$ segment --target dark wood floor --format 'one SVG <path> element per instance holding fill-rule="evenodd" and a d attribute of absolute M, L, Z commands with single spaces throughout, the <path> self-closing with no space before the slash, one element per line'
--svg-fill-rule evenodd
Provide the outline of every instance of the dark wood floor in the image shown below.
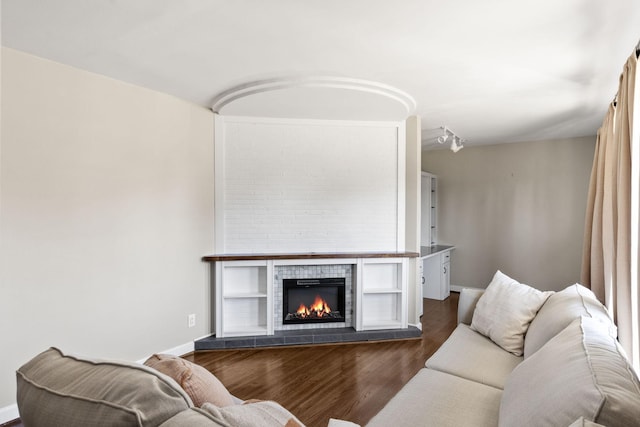
<path fill-rule="evenodd" d="M 424 364 L 426 360 L 446 339 L 456 326 L 458 294 L 454 292 L 446 301 L 424 300 L 423 333 L 420 339 L 387 342 L 262 349 L 205 351 L 183 356 L 205 367 L 219 378 L 232 394 L 242 399 L 275 400 L 288 409 L 309 427 L 326 427 L 330 418 L 343 419 L 364 425 L 377 413 Z M 23 427 L 20 419 L 0 426 Z"/>
<path fill-rule="evenodd" d="M 226 350 L 199 352 L 184 357 L 203 366 L 216 375 L 232 394 L 242 399 L 274 400 L 289 410 L 309 427 L 327 426 L 329 418 L 343 419 L 364 425 L 377 413 L 424 364 L 426 360 L 446 339 L 456 326 L 458 294 L 454 292 L 446 301 L 424 300 L 423 333 L 420 339 L 402 341 L 264 349 Z"/>

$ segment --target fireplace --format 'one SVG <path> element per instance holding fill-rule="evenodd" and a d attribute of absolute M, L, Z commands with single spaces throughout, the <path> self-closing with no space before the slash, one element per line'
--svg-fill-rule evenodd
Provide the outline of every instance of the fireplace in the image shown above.
<path fill-rule="evenodd" d="M 345 322 L 345 278 L 321 278 L 317 279 L 283 279 L 283 324 L 295 324 L 337 322 Z"/>

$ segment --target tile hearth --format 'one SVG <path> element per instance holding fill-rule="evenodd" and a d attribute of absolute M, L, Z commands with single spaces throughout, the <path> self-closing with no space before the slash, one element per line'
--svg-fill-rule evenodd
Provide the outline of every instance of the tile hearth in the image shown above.
<path fill-rule="evenodd" d="M 282 346 L 290 346 L 335 343 L 349 343 L 406 339 L 417 339 L 421 337 L 421 332 L 418 328 L 410 326 L 406 329 L 355 331 L 353 327 L 278 331 L 273 335 L 250 336 L 240 337 L 218 338 L 212 336 L 195 341 L 195 350 L 215 350 L 249 348 L 260 348 Z"/>

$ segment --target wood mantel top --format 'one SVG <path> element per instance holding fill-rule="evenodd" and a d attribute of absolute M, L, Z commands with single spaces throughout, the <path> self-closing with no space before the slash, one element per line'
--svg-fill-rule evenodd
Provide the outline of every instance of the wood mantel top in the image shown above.
<path fill-rule="evenodd" d="M 355 258 L 387 258 L 406 257 L 413 258 L 421 256 L 418 252 L 374 252 L 334 253 L 313 252 L 309 253 L 276 253 L 270 254 L 266 253 L 260 254 L 217 254 L 205 256 L 201 259 L 206 262 L 229 261 L 254 260 L 285 260 L 308 259 L 332 259 Z"/>

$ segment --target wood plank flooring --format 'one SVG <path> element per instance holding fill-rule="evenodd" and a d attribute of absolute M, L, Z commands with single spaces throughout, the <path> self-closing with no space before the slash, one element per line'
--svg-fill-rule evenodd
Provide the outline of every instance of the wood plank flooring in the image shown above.
<path fill-rule="evenodd" d="M 209 351 L 191 354 L 183 357 L 203 366 L 216 375 L 232 394 L 242 399 L 274 400 L 289 410 L 309 427 L 326 427 L 330 418 L 343 419 L 364 425 L 423 367 L 426 360 L 446 339 L 456 326 L 457 307 L 459 294 L 453 293 L 446 301 L 424 300 L 423 333 L 420 339 L 404 341 L 390 341 L 374 343 L 344 344 L 283 348 Z"/>

